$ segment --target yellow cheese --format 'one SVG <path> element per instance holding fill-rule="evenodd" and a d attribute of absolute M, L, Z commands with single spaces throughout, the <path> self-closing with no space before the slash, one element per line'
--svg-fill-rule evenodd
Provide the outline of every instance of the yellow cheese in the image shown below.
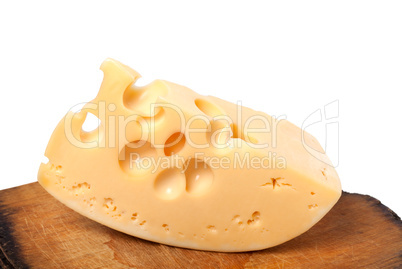
<path fill-rule="evenodd" d="M 167 81 L 157 80 L 144 87 L 135 86 L 135 81 L 140 77 L 138 73 L 115 60 L 107 59 L 101 66 L 104 77 L 98 96 L 77 113 L 70 112 L 60 121 L 50 140 L 45 154 L 50 162 L 41 164 L 38 175 L 39 182 L 47 191 L 64 204 L 83 215 L 109 227 L 140 238 L 175 246 L 204 250 L 232 252 L 258 250 L 278 245 L 295 237 L 306 231 L 316 223 L 334 206 L 341 194 L 341 185 L 336 172 L 325 154 L 311 155 L 305 147 L 322 150 L 317 140 L 286 120 L 279 120 L 257 111 L 236 105 L 214 97 L 200 95 L 185 87 Z M 81 130 L 88 112 L 100 118 L 99 128 L 89 132 Z"/>

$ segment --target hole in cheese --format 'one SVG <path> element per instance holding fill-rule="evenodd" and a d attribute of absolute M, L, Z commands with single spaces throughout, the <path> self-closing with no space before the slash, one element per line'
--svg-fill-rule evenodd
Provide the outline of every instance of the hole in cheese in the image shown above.
<path fill-rule="evenodd" d="M 125 145 L 125 146 L 121 151 L 119 155 L 119 163 L 122 170 L 131 175 L 137 175 L 141 174 L 150 173 L 154 169 L 152 160 L 157 158 L 157 153 L 155 149 L 152 144 L 146 141 L 142 140 L 138 140 L 129 143 Z"/>
<path fill-rule="evenodd" d="M 184 174 L 180 170 L 176 168 L 170 168 L 161 172 L 157 177 L 154 183 L 154 188 L 157 196 L 164 200 L 171 200 L 176 198 L 181 195 L 184 191 L 186 182 Z"/>
<path fill-rule="evenodd" d="M 156 107 L 154 111 L 152 108 L 152 104 L 155 104 L 160 96 L 164 96 L 167 94 L 168 90 L 166 86 L 161 80 L 156 80 L 147 85 L 139 87 L 133 84 L 126 89 L 123 95 L 123 102 L 126 107 L 131 110 L 138 112 L 142 116 L 147 117 L 151 117 L 157 115 L 161 110 L 161 108 Z"/>
<path fill-rule="evenodd" d="M 219 107 L 215 105 L 210 102 L 203 99 L 196 99 L 195 102 L 195 104 L 202 112 L 211 117 L 214 117 L 219 115 L 223 115 L 225 114 L 222 109 L 218 108 Z"/>
<path fill-rule="evenodd" d="M 86 143 L 88 142 L 99 141 L 101 136 L 103 135 L 103 132 L 101 132 L 101 122 L 99 118 L 90 112 L 87 112 L 86 115 L 84 123 L 82 125 L 80 132 L 80 138 L 82 142 Z"/>
<path fill-rule="evenodd" d="M 255 138 L 249 135 L 247 136 L 245 136 L 241 128 L 239 128 L 237 124 L 233 123 L 230 126 L 232 130 L 232 137 L 233 139 L 237 139 L 237 138 L 254 144 L 258 144 L 258 140 Z"/>
<path fill-rule="evenodd" d="M 188 161 L 187 168 L 185 172 L 186 180 L 186 189 L 188 193 L 193 194 L 198 194 L 196 195 L 204 194 L 211 186 L 213 182 L 214 178 L 213 172 L 209 166 L 204 162 L 200 160 L 194 158 Z"/>
<path fill-rule="evenodd" d="M 85 132 L 89 132 L 93 131 L 97 129 L 101 122 L 99 118 L 93 114 L 89 112 L 88 112 L 86 116 L 86 118 L 82 126 L 82 130 Z"/>
<path fill-rule="evenodd" d="M 49 162 L 49 161 L 48 157 L 44 156 L 42 156 L 41 163 L 46 164 L 50 163 Z"/>
<path fill-rule="evenodd" d="M 212 145 L 213 146 L 219 148 L 219 147 L 227 145 L 228 142 L 232 135 L 232 131 L 227 121 L 223 120 L 213 120 L 215 121 L 211 121 L 211 132 L 207 132 L 207 138 Z"/>
<path fill-rule="evenodd" d="M 184 134 L 180 132 L 177 132 L 173 134 L 166 140 L 164 148 L 164 152 L 166 156 L 170 156 L 178 153 L 184 147 L 186 139 Z"/>

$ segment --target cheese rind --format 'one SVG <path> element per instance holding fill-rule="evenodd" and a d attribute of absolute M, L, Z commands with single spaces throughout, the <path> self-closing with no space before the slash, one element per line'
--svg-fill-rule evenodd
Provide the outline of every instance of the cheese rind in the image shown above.
<path fill-rule="evenodd" d="M 318 142 L 310 135 L 302 130 L 285 120 L 278 120 L 265 114 L 209 96 L 202 96 L 185 87 L 166 81 L 158 80 L 144 87 L 135 87 L 135 81 L 140 77 L 138 73 L 115 60 L 108 59 L 100 66 L 105 75 L 98 96 L 77 113 L 69 112 L 60 122 L 52 135 L 45 154 L 49 162 L 40 166 L 38 177 L 40 184 L 57 199 L 80 214 L 119 231 L 145 239 L 175 246 L 205 250 L 235 252 L 263 249 L 283 243 L 305 232 L 321 219 L 334 206 L 341 194 L 341 185 L 336 172 L 325 155 L 318 159 L 307 151 L 306 146 L 323 151 Z M 88 133 L 81 130 L 87 113 L 95 114 L 102 122 L 97 129 Z"/>

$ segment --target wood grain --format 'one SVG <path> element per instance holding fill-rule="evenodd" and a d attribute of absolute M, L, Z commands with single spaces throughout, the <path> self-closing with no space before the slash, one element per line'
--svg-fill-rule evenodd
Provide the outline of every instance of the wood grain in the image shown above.
<path fill-rule="evenodd" d="M 0 191 L 0 267 L 5 268 L 402 268 L 402 222 L 398 216 L 374 198 L 364 195 L 344 193 L 335 207 L 316 225 L 306 233 L 282 245 L 261 251 L 242 253 L 222 253 L 198 251 L 167 246 L 143 240 L 115 231 L 79 215 L 54 199 L 36 183 Z"/>

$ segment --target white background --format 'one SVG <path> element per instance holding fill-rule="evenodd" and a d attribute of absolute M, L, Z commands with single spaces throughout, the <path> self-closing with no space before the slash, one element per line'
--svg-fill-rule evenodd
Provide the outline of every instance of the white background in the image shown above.
<path fill-rule="evenodd" d="M 35 181 L 38 168 L 49 138 L 57 123 L 74 104 L 90 100 L 96 96 L 102 77 L 99 67 L 104 58 L 113 57 L 132 67 L 142 74 L 141 84 L 160 78 L 187 86 L 204 95 L 214 95 L 233 102 L 241 100 L 244 105 L 274 115 L 286 115 L 289 120 L 299 126 L 311 113 L 333 101 L 339 100 L 339 162 L 337 169 L 345 191 L 372 195 L 401 215 L 402 211 L 401 195 L 402 139 L 401 115 L 402 65 L 402 1 L 283 1 L 275 4 L 264 1 L 201 1 L 197 3 L 186 1 L 108 1 L 32 1 L 2 1 L 0 5 L 0 144 L 0 190 Z M 309 130 L 325 146 L 325 125 L 321 124 Z M 337 144 L 337 138 L 332 133 L 328 144 Z M 327 153 L 336 163 L 337 151 Z"/>

